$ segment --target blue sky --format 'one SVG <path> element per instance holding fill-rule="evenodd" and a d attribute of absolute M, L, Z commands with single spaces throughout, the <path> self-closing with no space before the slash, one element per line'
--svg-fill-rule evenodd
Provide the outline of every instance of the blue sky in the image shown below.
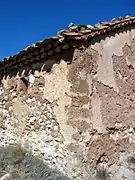
<path fill-rule="evenodd" d="M 1 22 L 0 31 L 0 41 L 1 45 L 0 52 L 0 59 L 3 59 L 3 57 L 15 54 L 16 53 L 27 46 L 35 42 L 51 36 L 56 35 L 58 30 L 67 28 L 68 24 L 71 22 L 78 24 L 96 24 L 97 22 L 109 20 L 115 17 L 123 16 L 127 14 L 135 14 L 135 0 L 92 0 L 56 0 L 58 1 L 52 0 L 1 0 L 0 5 L 0 24 Z"/>

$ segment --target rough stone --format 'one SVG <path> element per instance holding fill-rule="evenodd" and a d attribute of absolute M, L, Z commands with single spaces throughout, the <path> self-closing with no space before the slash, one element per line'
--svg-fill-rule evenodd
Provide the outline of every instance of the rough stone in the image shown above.
<path fill-rule="evenodd" d="M 13 180 L 12 175 L 9 173 L 6 174 L 0 178 L 0 180 Z"/>

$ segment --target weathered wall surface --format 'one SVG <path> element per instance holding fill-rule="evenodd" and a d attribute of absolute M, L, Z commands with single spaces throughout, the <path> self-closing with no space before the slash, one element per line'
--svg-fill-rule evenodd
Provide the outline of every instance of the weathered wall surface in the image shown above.
<path fill-rule="evenodd" d="M 124 178 L 133 179 L 134 174 L 132 167 L 130 170 L 129 166 L 133 166 L 132 162 L 127 163 L 128 156 L 134 155 L 135 127 L 135 38 L 135 30 L 132 29 L 105 37 L 96 42 L 93 41 L 89 47 L 81 46 L 83 47 L 74 50 L 74 52 L 67 52 L 68 56 L 70 54 L 68 61 L 72 61 L 69 65 L 62 56 L 59 59 L 59 63 L 56 63 L 54 57 L 44 65 L 50 64 L 51 72 L 41 71 L 36 71 L 28 76 L 14 76 L 3 78 L 0 91 L 0 145 L 14 144 L 18 142 L 33 152 L 33 154 L 39 155 L 52 167 L 56 167 L 67 175 L 72 179 L 92 179 L 91 172 L 96 168 L 104 166 L 107 168 L 111 178 L 120 180 Z"/>

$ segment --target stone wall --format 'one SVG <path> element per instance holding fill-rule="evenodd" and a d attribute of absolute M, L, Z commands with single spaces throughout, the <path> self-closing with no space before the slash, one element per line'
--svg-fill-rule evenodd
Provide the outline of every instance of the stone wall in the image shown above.
<path fill-rule="evenodd" d="M 9 144 L 20 143 L 34 154 L 42 157 L 44 161 L 48 163 L 50 167 L 57 168 L 72 179 L 93 179 L 91 175 L 94 170 L 100 167 L 105 167 L 107 170 L 111 179 L 117 179 L 121 180 L 125 176 L 132 178 L 134 174 L 132 169 L 130 169 L 127 159 L 134 154 L 135 128 L 135 70 L 135 31 L 133 27 L 132 30 L 128 30 L 102 37 L 97 40 L 93 40 L 89 46 L 84 44 L 74 50 L 66 51 L 60 55 L 54 56 L 43 64 L 34 64 L 26 69 L 18 69 L 18 72 L 7 74 L 1 79 L 0 96 L 0 145 L 4 146 Z"/>

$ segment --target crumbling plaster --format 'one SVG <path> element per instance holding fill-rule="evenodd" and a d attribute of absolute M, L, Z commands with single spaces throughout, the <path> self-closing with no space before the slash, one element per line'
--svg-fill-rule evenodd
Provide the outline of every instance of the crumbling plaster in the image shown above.
<path fill-rule="evenodd" d="M 112 57 L 113 55 L 122 56 L 123 54 L 123 48 L 126 42 L 130 47 L 132 39 L 135 38 L 135 31 L 133 28 L 132 30 L 128 30 L 123 32 L 117 33 L 113 36 L 105 37 L 105 39 L 101 39 L 100 43 L 98 42 L 97 42 L 93 45 L 91 45 L 91 49 L 92 48 L 97 51 L 98 51 L 99 55 L 98 59 L 97 60 L 98 66 L 97 75 L 98 81 L 104 83 L 104 84 L 114 88 L 115 91 L 117 91 L 119 90 L 115 81 L 113 67 L 113 62 Z"/>

